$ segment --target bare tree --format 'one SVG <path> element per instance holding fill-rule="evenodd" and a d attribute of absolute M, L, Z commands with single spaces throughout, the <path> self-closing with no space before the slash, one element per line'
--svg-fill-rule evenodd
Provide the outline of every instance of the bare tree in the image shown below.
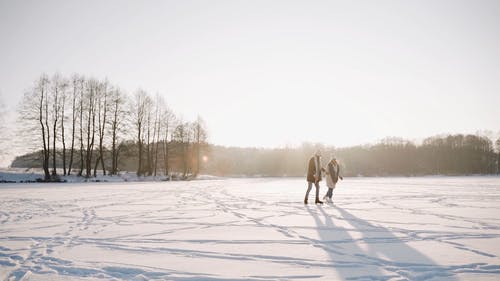
<path fill-rule="evenodd" d="M 172 133 L 173 130 L 171 128 L 175 127 L 174 124 L 176 120 L 176 118 L 174 114 L 168 106 L 165 106 L 165 107 L 161 116 L 161 121 L 162 125 L 161 126 L 163 129 L 163 150 L 164 168 L 164 172 L 165 176 L 169 177 L 169 154 L 170 142 L 168 138 Z"/>
<path fill-rule="evenodd" d="M 189 122 L 186 122 L 184 126 L 185 128 L 185 133 L 186 139 L 183 143 L 184 151 L 184 166 L 185 166 L 183 174 L 183 178 L 187 178 L 187 175 L 192 173 L 193 168 L 192 163 L 193 156 L 192 153 L 193 153 L 192 149 L 191 144 L 194 138 L 193 123 Z"/>
<path fill-rule="evenodd" d="M 112 91 L 111 96 L 111 108 L 110 108 L 112 116 L 110 121 L 111 139 L 112 165 L 110 173 L 112 175 L 116 175 L 118 171 L 118 167 L 119 147 L 117 144 L 119 137 L 120 132 L 121 132 L 126 121 L 126 113 L 125 107 L 126 97 L 120 89 L 117 88 Z"/>
<path fill-rule="evenodd" d="M 187 122 L 179 122 L 175 129 L 173 133 L 173 137 L 175 141 L 179 147 L 181 157 L 182 169 L 183 178 L 186 177 L 189 171 L 189 161 L 188 148 L 190 140 L 190 124 Z"/>
<path fill-rule="evenodd" d="M 199 173 L 202 147 L 206 139 L 206 131 L 201 117 L 194 123 L 184 122 L 176 123 L 176 117 L 158 94 L 154 100 L 143 90 L 136 91 L 130 114 L 125 110 L 128 99 L 118 88 L 110 87 L 107 81 L 86 78 L 75 74 L 70 80 L 55 73 L 50 79 L 43 75 L 37 80 L 33 89 L 25 94 L 20 112 L 31 128 L 30 138 L 34 136 L 33 126 L 42 133 L 36 137 L 41 139 L 41 156 L 46 180 L 58 180 L 58 167 L 62 167 L 63 176 L 71 174 L 78 166 L 75 162 L 79 161 L 79 176 L 97 176 L 97 167 L 101 166 L 104 173 L 116 174 L 118 170 L 120 148 L 127 157 L 138 157 L 137 175 L 158 175 L 158 169 L 163 168 L 166 176 L 170 173 L 170 145 L 181 157 L 173 159 L 183 161 L 175 167 L 185 176 Z M 124 128 L 125 124 L 133 124 L 137 143 L 137 153 L 135 144 L 124 142 L 127 137 Z M 111 167 L 105 168 L 108 152 L 111 156 Z M 111 151 L 105 150 L 109 143 Z"/>
<path fill-rule="evenodd" d="M 144 170 L 143 167 L 142 157 L 143 149 L 143 128 L 146 116 L 146 108 L 147 98 L 148 98 L 147 94 L 144 90 L 138 89 L 135 94 L 133 107 L 134 119 L 134 124 L 136 128 L 138 147 L 138 166 L 137 175 L 139 176 L 143 175 Z"/>
<path fill-rule="evenodd" d="M 29 133 L 32 134 L 32 125 L 38 124 L 41 133 L 42 153 L 42 165 L 44 173 L 44 179 L 47 181 L 51 179 L 49 170 L 50 148 L 50 131 L 48 125 L 48 106 L 49 108 L 48 95 L 49 80 L 46 74 L 42 74 L 35 84 L 31 91 L 25 93 L 19 110 L 20 110 L 19 114 L 22 121 L 27 122 Z"/>
<path fill-rule="evenodd" d="M 86 135 L 86 154 L 85 161 L 86 177 L 91 177 L 91 167 L 94 145 L 95 140 L 96 110 L 95 111 L 97 93 L 99 90 L 99 83 L 96 79 L 91 79 L 87 81 L 86 94 L 87 103 L 86 114 L 86 124 L 87 128 Z"/>
<path fill-rule="evenodd" d="M 67 97 L 68 93 L 67 92 L 68 83 L 65 78 L 61 78 L 60 85 L 60 92 L 61 100 L 60 104 L 61 114 L 60 119 L 61 123 L 60 125 L 61 131 L 62 153 L 62 157 L 63 173 L 64 177 L 67 173 L 66 166 L 66 145 L 65 126 L 64 122 L 66 118 L 66 114 L 65 109 L 66 109 Z"/>
<path fill-rule="evenodd" d="M 46 133 L 47 139 L 46 141 L 47 145 L 47 167 L 48 169 L 50 158 L 50 140 L 51 140 L 50 136 L 49 117 L 49 103 L 50 105 L 49 98 L 49 92 L 48 88 L 50 83 L 50 81 L 47 77 L 47 94 L 46 92 L 47 97 L 45 98 L 44 107 L 45 114 L 44 115 L 44 121 L 45 127 L 47 131 L 47 135 Z M 52 152 L 55 153 L 55 152 L 56 151 Z"/>
<path fill-rule="evenodd" d="M 80 168 L 78 173 L 78 177 L 83 175 L 84 165 L 84 110 L 86 113 L 85 105 L 87 104 L 85 103 L 86 99 L 85 97 L 86 89 L 88 84 L 83 78 L 80 82 L 80 86 L 79 105 L 78 109 L 80 117 L 79 120 L 79 126 L 80 136 L 79 140 L 80 144 Z"/>
<path fill-rule="evenodd" d="M 79 99 L 80 95 L 83 90 L 83 78 L 77 75 L 73 75 L 71 82 L 72 90 L 71 99 L 72 103 L 71 112 L 72 116 L 71 121 L 71 127 L 72 131 L 71 136 L 71 142 L 70 155 L 67 174 L 70 175 L 71 173 L 74 157 L 75 140 L 76 140 L 75 134 L 76 130 L 76 126 L 78 114 L 80 112 L 78 107 Z"/>
<path fill-rule="evenodd" d="M 196 154 L 196 169 L 194 175 L 198 175 L 200 171 L 201 155 L 201 151 L 203 148 L 207 138 L 207 133 L 205 124 L 203 119 L 199 116 L 198 116 L 196 121 L 193 124 L 194 150 L 195 148 Z"/>
<path fill-rule="evenodd" d="M 56 145 L 57 135 L 57 130 L 60 116 L 61 118 L 62 99 L 61 97 L 65 87 L 64 82 L 60 75 L 56 74 L 51 78 L 51 99 L 50 101 L 52 106 L 51 115 L 52 127 L 53 133 L 52 144 L 53 142 L 52 149 L 53 153 L 52 154 L 52 176 L 57 177 L 57 165 L 56 161 L 57 155 L 57 149 Z"/>
<path fill-rule="evenodd" d="M 98 164 L 101 163 L 103 175 L 106 175 L 106 171 L 104 161 L 104 145 L 103 145 L 105 133 L 106 125 L 106 120 L 108 113 L 108 82 L 106 81 L 102 83 L 99 83 L 98 88 L 99 89 L 96 96 L 97 113 L 98 124 L 99 150 L 99 154 L 96 160 L 94 168 L 94 177 L 96 177 L 96 172 Z"/>
<path fill-rule="evenodd" d="M 148 176 L 152 175 L 152 147 L 151 149 L 152 144 L 151 144 L 153 139 L 154 141 L 154 136 L 151 135 L 153 128 L 153 122 L 154 124 L 153 117 L 154 111 L 153 105 L 153 101 L 149 95 L 147 95 L 145 101 L 145 108 L 146 124 L 145 122 L 146 128 L 146 165 L 145 169 L 147 173 Z"/>
<path fill-rule="evenodd" d="M 154 159 L 152 159 L 153 163 L 153 175 L 156 176 L 158 172 L 160 149 L 162 147 L 163 152 L 165 171 L 165 175 L 168 176 L 168 145 L 167 141 L 170 130 L 169 130 L 172 125 L 173 119 L 174 118 L 173 114 L 167 106 L 163 98 L 158 94 L 157 95 L 155 101 L 155 117 L 153 133 L 153 145 L 154 145 L 152 154 Z"/>
<path fill-rule="evenodd" d="M 153 163 L 153 174 L 156 178 L 157 175 L 158 157 L 158 148 L 159 148 L 161 124 L 160 122 L 162 110 L 164 103 L 160 95 L 158 94 L 156 95 L 155 106 L 155 117 L 153 133 L 154 156 Z"/>

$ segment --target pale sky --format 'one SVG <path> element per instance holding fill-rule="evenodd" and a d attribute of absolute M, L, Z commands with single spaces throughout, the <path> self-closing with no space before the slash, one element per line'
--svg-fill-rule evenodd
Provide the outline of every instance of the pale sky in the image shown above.
<path fill-rule="evenodd" d="M 191 121 L 199 114 L 206 120 L 210 134 L 210 142 L 224 145 L 270 147 L 299 144 L 304 141 L 317 142 L 338 146 L 373 143 L 387 136 L 396 136 L 414 140 L 442 133 L 474 133 L 479 130 L 500 131 L 500 1 L 438 1 L 206 1 L 0 1 L 0 92 L 8 109 L 14 111 L 23 93 L 42 72 L 69 75 L 76 73 L 108 79 L 130 93 L 140 87 L 154 94 L 158 92 L 164 95 L 171 108 Z"/>

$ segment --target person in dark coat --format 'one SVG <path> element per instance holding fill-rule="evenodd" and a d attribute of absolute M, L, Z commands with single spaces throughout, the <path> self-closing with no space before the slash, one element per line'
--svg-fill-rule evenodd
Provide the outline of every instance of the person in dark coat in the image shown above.
<path fill-rule="evenodd" d="M 308 200 L 309 194 L 312 188 L 313 183 L 314 184 L 316 189 L 315 203 L 318 204 L 323 204 L 323 202 L 319 200 L 319 190 L 320 188 L 319 183 L 321 180 L 321 172 L 324 170 L 321 166 L 321 153 L 318 149 L 313 157 L 310 158 L 308 165 L 308 170 L 307 177 L 308 187 L 304 200 L 304 204 L 308 204 Z"/>

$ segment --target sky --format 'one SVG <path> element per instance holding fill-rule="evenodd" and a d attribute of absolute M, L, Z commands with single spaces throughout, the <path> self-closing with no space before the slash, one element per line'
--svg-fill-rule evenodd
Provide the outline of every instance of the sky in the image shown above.
<path fill-rule="evenodd" d="M 131 94 L 140 87 L 153 94 L 160 93 L 175 112 L 187 120 L 194 120 L 199 114 L 208 125 L 210 143 L 235 146 L 278 147 L 306 142 L 320 142 L 338 147 L 377 142 L 384 137 L 393 136 L 414 140 L 445 133 L 474 133 L 480 130 L 500 131 L 500 1 L 440 1 L 236 1 L 62 1 L 0 1 L 0 94 L 7 111 L 14 112 L 23 94 L 42 73 L 69 75 L 77 73 L 108 80 Z"/>

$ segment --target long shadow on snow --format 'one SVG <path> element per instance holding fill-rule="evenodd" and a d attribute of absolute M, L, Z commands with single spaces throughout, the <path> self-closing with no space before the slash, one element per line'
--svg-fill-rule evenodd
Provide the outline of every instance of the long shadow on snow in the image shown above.
<path fill-rule="evenodd" d="M 407 244 L 388 229 L 381 226 L 375 225 L 354 215 L 340 207 L 334 207 L 340 214 L 339 218 L 326 213 L 322 206 L 314 207 L 305 207 L 315 221 L 318 229 L 318 233 L 321 240 L 319 245 L 329 254 L 338 276 L 344 280 L 388 280 L 392 278 L 410 280 L 446 280 L 451 281 L 456 280 L 453 270 L 457 267 L 440 266 L 431 259 Z M 353 238 L 349 232 L 359 232 L 359 238 Z M 341 225 L 341 221 L 347 222 L 350 226 L 347 230 L 345 225 Z"/>

